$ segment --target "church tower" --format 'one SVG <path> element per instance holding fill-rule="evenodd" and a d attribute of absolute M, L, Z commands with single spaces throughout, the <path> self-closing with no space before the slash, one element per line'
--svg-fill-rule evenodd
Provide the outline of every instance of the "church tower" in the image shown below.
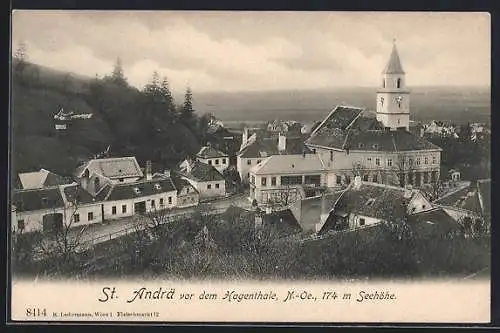
<path fill-rule="evenodd" d="M 382 74 L 380 86 L 377 92 L 377 120 L 381 122 L 387 128 L 394 130 L 401 128 L 409 129 L 409 102 L 410 92 L 406 89 L 405 80 L 405 73 L 402 67 L 394 39 L 392 51 L 387 65 Z"/>

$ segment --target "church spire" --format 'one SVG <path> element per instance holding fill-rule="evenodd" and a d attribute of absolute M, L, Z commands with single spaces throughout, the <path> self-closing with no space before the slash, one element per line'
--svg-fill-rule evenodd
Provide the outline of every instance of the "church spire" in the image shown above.
<path fill-rule="evenodd" d="M 383 74 L 405 74 L 401 64 L 398 52 L 396 46 L 396 41 L 397 40 L 393 39 L 393 46 L 391 54 L 388 62 Z"/>

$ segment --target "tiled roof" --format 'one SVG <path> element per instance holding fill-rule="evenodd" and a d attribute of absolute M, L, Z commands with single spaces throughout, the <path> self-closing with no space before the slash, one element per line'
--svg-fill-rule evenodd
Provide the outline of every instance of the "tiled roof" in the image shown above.
<path fill-rule="evenodd" d="M 191 170 L 189 171 L 184 167 L 182 167 L 177 170 L 179 174 L 186 177 L 194 180 L 203 182 L 210 181 L 215 181 L 224 180 L 223 175 L 217 171 L 214 167 L 196 160 L 197 161 L 190 161 L 191 166 Z"/>
<path fill-rule="evenodd" d="M 404 71 L 402 67 L 397 49 L 395 44 L 394 43 L 389 60 L 383 72 L 385 74 L 404 74 Z"/>
<path fill-rule="evenodd" d="M 112 179 L 116 178 L 129 177 L 143 177 L 143 173 L 135 157 L 122 157 L 118 158 L 109 158 L 97 159 L 91 160 L 76 169 L 75 174 L 77 177 L 81 177 L 86 169 L 88 169 L 90 173 L 97 173 Z"/>
<path fill-rule="evenodd" d="M 64 200 L 62 195 L 61 190 L 57 185 L 53 187 L 40 189 L 20 190 L 14 190 L 13 192 L 12 203 L 15 205 L 18 212 L 30 211 L 34 211 L 44 209 L 49 209 L 64 208 Z"/>
<path fill-rule="evenodd" d="M 440 208 L 435 209 L 410 215 L 407 221 L 412 231 L 421 236 L 434 235 L 444 235 L 459 229 L 459 225 L 444 209 Z"/>
<path fill-rule="evenodd" d="M 125 183 L 113 184 L 108 195 L 105 200 L 108 201 L 122 200 L 140 197 L 144 197 L 160 193 L 163 193 L 173 191 L 177 191 L 171 179 L 169 178 L 162 178 L 164 179 L 146 180 L 142 180 L 137 182 L 129 183 Z M 157 188 L 157 183 L 161 187 Z M 139 191 L 135 192 L 137 188 Z"/>
<path fill-rule="evenodd" d="M 97 201 L 93 196 L 76 184 L 72 184 L 72 185 L 65 186 L 63 189 L 65 197 L 68 202 L 75 202 L 81 204 L 85 204 L 92 203 L 96 201 Z"/>
<path fill-rule="evenodd" d="M 469 211 L 481 214 L 483 213 L 481 207 L 478 195 L 477 188 L 471 184 L 471 186 L 465 188 L 455 192 L 440 199 L 436 201 L 437 204 L 442 205 L 452 206 L 463 209 L 469 210 Z"/>
<path fill-rule="evenodd" d="M 303 138 L 293 138 L 287 137 L 286 142 L 285 151 L 279 151 L 278 146 L 278 137 L 258 137 L 255 141 L 244 148 L 238 153 L 241 158 L 254 158 L 265 157 L 273 155 L 284 154 L 301 154 L 305 151 L 307 153 L 311 153 L 310 149 L 305 146 Z"/>
<path fill-rule="evenodd" d="M 171 178 L 174 185 L 177 190 L 178 194 L 184 187 L 190 187 L 195 191 L 197 192 L 196 188 L 191 185 L 188 181 L 180 177 L 175 173 L 175 172 L 171 174 Z"/>
<path fill-rule="evenodd" d="M 19 173 L 19 178 L 21 185 L 23 189 L 34 189 L 59 185 L 67 184 L 69 182 L 65 178 L 43 168 L 35 172 Z"/>
<path fill-rule="evenodd" d="M 260 163 L 252 167 L 250 171 L 258 175 L 273 174 L 291 174 L 309 172 L 319 172 L 326 169 L 318 154 L 301 154 L 299 155 L 273 155 L 265 159 Z"/>
<path fill-rule="evenodd" d="M 228 155 L 210 146 L 205 146 L 200 149 L 196 156 L 202 158 L 211 158 L 224 157 L 228 157 Z"/>
<path fill-rule="evenodd" d="M 429 150 L 440 149 L 439 147 L 412 133 L 404 130 L 391 131 L 385 130 L 383 126 L 376 118 L 375 112 L 355 107 L 337 106 L 312 133 L 305 143 L 307 144 L 339 149 L 343 149 L 377 151 L 389 151 L 387 152 L 418 150 Z"/>
<path fill-rule="evenodd" d="M 335 209 L 340 211 L 344 211 L 348 213 L 354 213 L 370 217 L 389 220 L 403 217 L 406 213 L 406 206 L 409 200 L 404 198 L 405 189 L 381 184 L 363 182 L 358 190 L 352 186 L 346 190 L 340 199 Z"/>

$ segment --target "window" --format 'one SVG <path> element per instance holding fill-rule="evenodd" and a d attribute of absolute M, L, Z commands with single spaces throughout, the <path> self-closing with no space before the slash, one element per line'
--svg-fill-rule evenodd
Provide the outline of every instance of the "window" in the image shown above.
<path fill-rule="evenodd" d="M 359 220 L 359 224 L 360 226 L 364 226 L 365 224 L 365 219 L 364 218 L 360 218 Z"/>
<path fill-rule="evenodd" d="M 261 163 L 261 160 L 257 160 L 257 164 Z"/>
<path fill-rule="evenodd" d="M 350 176 L 346 176 L 346 183 L 349 184 L 351 183 L 351 177 Z"/>
<path fill-rule="evenodd" d="M 281 184 L 284 185 L 293 185 L 302 184 L 302 176 L 281 176 Z"/>
<path fill-rule="evenodd" d="M 124 178 L 119 178 L 119 182 L 124 182 Z"/>
<path fill-rule="evenodd" d="M 373 175 L 372 178 L 372 182 L 377 183 L 378 181 L 378 176 L 377 175 Z"/>
<path fill-rule="evenodd" d="M 314 148 L 313 147 L 312 151 L 315 155 L 316 153 L 316 149 Z"/>
<path fill-rule="evenodd" d="M 116 206 L 112 206 L 112 214 L 115 215 L 117 211 L 116 208 Z"/>
<path fill-rule="evenodd" d="M 370 165 L 372 164 L 372 159 L 373 158 L 369 157 L 367 159 L 367 164 Z"/>
<path fill-rule="evenodd" d="M 271 177 L 271 184 L 272 186 L 276 186 L 276 177 Z"/>
<path fill-rule="evenodd" d="M 428 157 L 424 157 L 424 164 L 428 164 Z"/>
<path fill-rule="evenodd" d="M 251 183 L 254 184 L 255 184 L 255 176 L 252 175 L 251 178 Z"/>
<path fill-rule="evenodd" d="M 154 208 L 155 206 L 155 200 L 151 200 L 151 207 Z"/>
<path fill-rule="evenodd" d="M 426 205 L 422 205 L 422 209 L 426 209 Z"/>
<path fill-rule="evenodd" d="M 226 159 L 224 159 L 226 158 L 222 159 L 222 164 L 226 164 Z"/>
<path fill-rule="evenodd" d="M 18 229 L 20 230 L 24 230 L 25 226 L 25 224 L 24 219 L 20 219 L 22 220 L 18 220 Z"/>
<path fill-rule="evenodd" d="M 171 204 L 172 204 L 172 198 L 170 195 L 168 198 L 168 203 Z"/>
<path fill-rule="evenodd" d="M 211 165 L 212 165 L 212 160 L 208 160 L 208 164 Z"/>
<path fill-rule="evenodd" d="M 307 184 L 314 184 L 319 186 L 321 182 L 321 176 L 319 175 L 306 175 L 304 178 L 304 183 Z"/>
<path fill-rule="evenodd" d="M 80 218 L 79 214 L 74 214 L 73 217 L 75 223 L 76 223 L 80 222 Z"/>
<path fill-rule="evenodd" d="M 251 161 L 249 158 L 247 161 L 247 165 L 251 165 Z"/>
<path fill-rule="evenodd" d="M 417 157 L 416 162 L 417 165 L 420 165 L 420 157 Z"/>
<path fill-rule="evenodd" d="M 94 181 L 94 186 L 96 189 L 99 188 L 100 182 L 99 178 L 95 178 Z"/>
<path fill-rule="evenodd" d="M 92 221 L 94 219 L 93 212 L 88 212 L 88 221 Z"/>
<path fill-rule="evenodd" d="M 216 189 L 219 189 L 219 185 L 220 187 L 219 183 L 216 183 L 215 186 Z"/>
<path fill-rule="evenodd" d="M 393 163 L 392 159 L 387 159 L 387 166 L 390 167 L 392 166 L 392 161 Z"/>
<path fill-rule="evenodd" d="M 366 181 L 367 183 L 368 179 L 368 175 L 364 175 L 363 177 L 363 181 Z"/>
<path fill-rule="evenodd" d="M 397 87 L 397 88 L 401 88 L 401 80 L 402 79 L 398 78 L 396 83 Z"/>
<path fill-rule="evenodd" d="M 208 184 L 207 187 L 207 189 L 211 189 L 211 184 Z"/>
<path fill-rule="evenodd" d="M 266 184 L 267 178 L 265 177 L 261 177 L 261 184 L 262 186 L 266 186 Z"/>
<path fill-rule="evenodd" d="M 216 159 L 215 162 L 216 165 L 219 165 L 219 159 Z"/>
<path fill-rule="evenodd" d="M 333 151 L 330 151 L 330 161 L 333 161 Z"/>
<path fill-rule="evenodd" d="M 336 184 L 339 185 L 342 183 L 342 179 L 341 176 L 336 176 Z"/>
<path fill-rule="evenodd" d="M 380 166 L 380 158 L 376 158 L 375 160 L 375 164 L 376 166 Z"/>
<path fill-rule="evenodd" d="M 126 213 L 127 211 L 127 206 L 126 205 L 122 205 L 122 213 Z"/>
<path fill-rule="evenodd" d="M 160 206 L 164 206 L 164 199 L 162 198 L 160 198 L 159 201 Z"/>
<path fill-rule="evenodd" d="M 437 158 L 434 154 L 434 156 L 432 156 L 432 163 L 435 164 L 437 163 Z"/>
<path fill-rule="evenodd" d="M 385 79 L 383 79 L 382 82 L 382 87 L 385 88 Z M 383 101 L 383 98 L 381 98 L 381 101 Z"/>

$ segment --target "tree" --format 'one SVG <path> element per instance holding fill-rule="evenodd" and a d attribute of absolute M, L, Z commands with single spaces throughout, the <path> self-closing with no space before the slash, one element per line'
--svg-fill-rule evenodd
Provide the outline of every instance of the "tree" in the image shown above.
<path fill-rule="evenodd" d="M 196 123 L 196 118 L 194 112 L 192 101 L 192 92 L 189 86 L 186 90 L 185 95 L 184 102 L 180 111 L 180 116 L 179 114 L 180 119 L 186 126 L 192 130 L 193 130 Z"/>
<path fill-rule="evenodd" d="M 23 82 L 23 76 L 25 69 L 27 66 L 27 58 L 28 60 L 27 53 L 27 47 L 25 42 L 24 41 L 20 41 L 15 53 L 14 54 L 14 73 L 16 77 L 16 78 L 20 80 L 20 82 Z"/>
<path fill-rule="evenodd" d="M 70 211 L 66 219 L 63 220 L 61 224 L 54 224 L 52 228 L 43 230 L 40 234 L 40 238 L 37 244 L 43 255 L 53 267 L 56 273 L 64 274 L 74 271 L 79 263 L 78 260 L 78 254 L 82 251 L 86 250 L 86 245 L 83 239 L 89 225 L 79 228 L 74 228 L 76 223 L 75 216 L 78 213 L 79 203 L 78 193 L 79 189 L 77 185 L 71 195 L 67 195 Z M 56 217 L 56 209 L 54 206 L 53 211 L 53 216 Z"/>
<path fill-rule="evenodd" d="M 413 175 L 415 170 L 415 166 L 412 158 L 407 156 L 402 153 L 397 153 L 397 159 L 393 165 L 393 171 L 396 177 L 398 185 L 401 187 L 405 187 L 407 184 L 407 176 L 411 185 L 413 181 Z"/>
<path fill-rule="evenodd" d="M 118 57 L 114 65 L 113 70 L 109 79 L 111 82 L 119 86 L 123 86 L 124 87 L 128 85 L 127 80 L 124 75 L 123 67 L 121 58 L 119 57 Z"/>

